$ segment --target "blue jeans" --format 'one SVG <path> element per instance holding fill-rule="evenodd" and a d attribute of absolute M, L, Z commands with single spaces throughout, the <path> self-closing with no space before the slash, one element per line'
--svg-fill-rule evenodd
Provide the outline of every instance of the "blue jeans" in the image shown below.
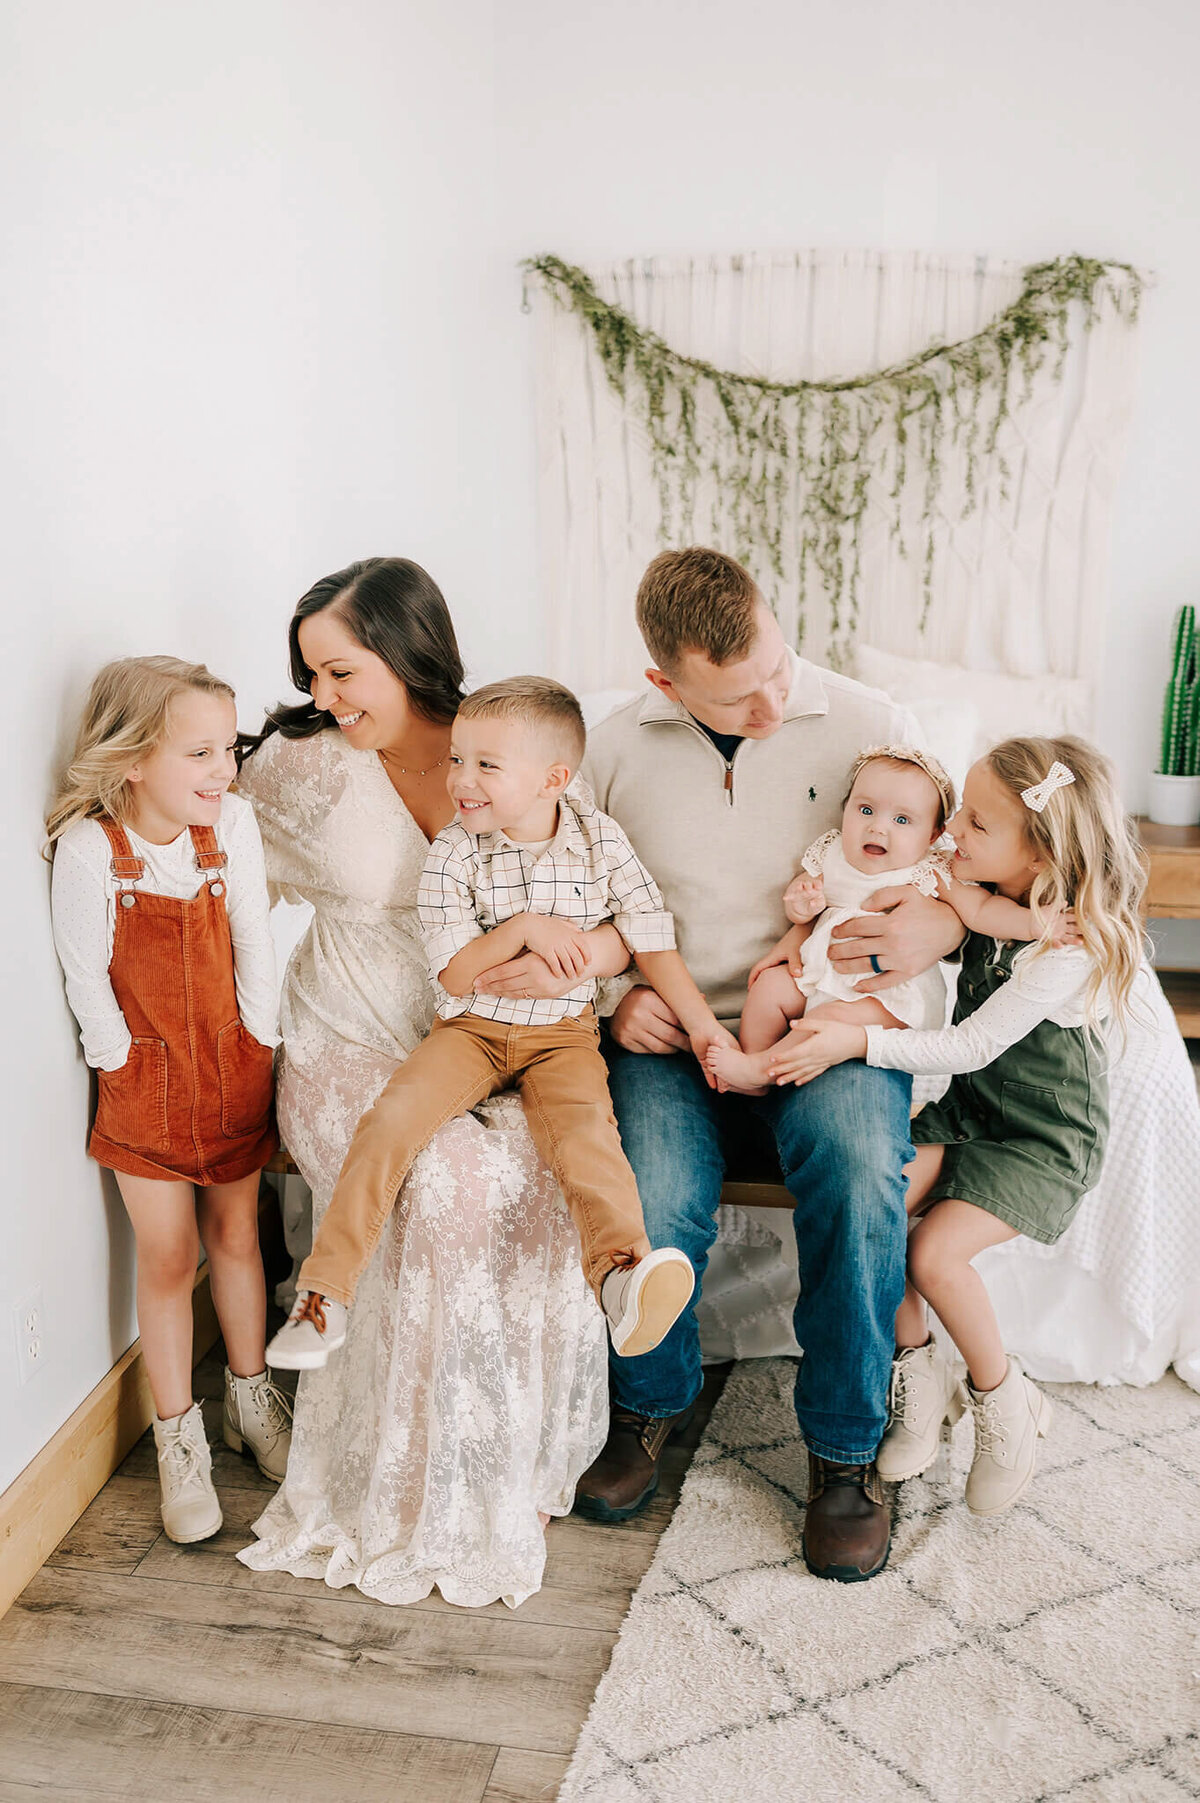
<path fill-rule="evenodd" d="M 651 1245 L 676 1245 L 688 1255 L 698 1275 L 692 1301 L 657 1349 L 632 1360 L 611 1355 L 613 1394 L 618 1405 L 654 1418 L 682 1412 L 700 1392 L 702 1376 L 695 1303 L 717 1229 L 717 1209 L 731 1134 L 768 1127 L 794 1208 L 801 1285 L 793 1321 L 802 1356 L 796 1378 L 794 1406 L 809 1450 L 835 1463 L 861 1463 L 873 1459 L 886 1424 L 888 1380 L 894 1349 L 894 1318 L 904 1290 L 906 1242 L 905 1186 L 901 1169 L 913 1156 L 909 1132 L 911 1077 L 853 1062 L 834 1067 L 807 1086 L 782 1088 L 758 1099 L 710 1091 L 691 1056 L 630 1053 L 605 1038 L 612 1097 L 624 1149 L 636 1174 Z"/>

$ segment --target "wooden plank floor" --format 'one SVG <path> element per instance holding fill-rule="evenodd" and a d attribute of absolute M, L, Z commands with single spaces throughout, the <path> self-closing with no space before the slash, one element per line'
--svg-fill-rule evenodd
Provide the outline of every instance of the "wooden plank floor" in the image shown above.
<path fill-rule="evenodd" d="M 22 1799 L 175 1798 L 336 1803 L 548 1803 L 554 1796 L 629 1603 L 674 1508 L 687 1465 L 724 1379 L 724 1369 L 711 1373 L 693 1427 L 666 1453 L 661 1491 L 643 1516 L 611 1529 L 572 1518 L 550 1524 L 544 1588 L 520 1608 L 453 1609 L 436 1596 L 400 1609 L 282 1573 L 254 1574 L 233 1559 L 271 1490 L 252 1465 L 220 1446 L 221 1348 L 197 1372 L 225 1522 L 218 1537 L 194 1547 L 176 1547 L 161 1533 L 152 1437 L 148 1432 L 0 1623 L 0 1803 Z"/>

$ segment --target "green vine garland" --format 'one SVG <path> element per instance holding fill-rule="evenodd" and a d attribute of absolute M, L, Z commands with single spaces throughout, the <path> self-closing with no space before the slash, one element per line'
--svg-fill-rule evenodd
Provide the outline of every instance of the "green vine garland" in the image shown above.
<path fill-rule="evenodd" d="M 965 453 L 965 517 L 975 509 L 992 462 L 1004 495 L 1010 474 L 998 446 L 1001 429 L 1047 363 L 1059 380 L 1066 360 L 1071 307 L 1079 305 L 1085 331 L 1095 324 L 1105 295 L 1128 324 L 1137 320 L 1144 280 L 1131 265 L 1073 256 L 1026 267 L 1021 294 L 978 334 L 949 345 L 935 344 L 902 363 L 844 380 L 783 382 L 739 375 L 679 352 L 600 295 L 587 273 L 549 254 L 522 262 L 561 308 L 574 312 L 589 330 L 611 387 L 632 409 L 647 433 L 665 543 L 684 543 L 692 534 L 696 484 L 702 474 L 713 478 L 729 530 L 728 548 L 758 575 L 783 580 L 785 532 L 792 525 L 798 546 L 797 587 L 801 605 L 811 570 L 829 598 L 831 661 L 840 662 L 855 629 L 862 582 L 862 533 L 872 476 L 883 478 L 874 492 L 892 502 L 890 530 L 901 555 L 909 556 L 899 505 L 907 483 L 921 483 L 922 631 L 933 592 L 936 518 L 946 439 Z"/>

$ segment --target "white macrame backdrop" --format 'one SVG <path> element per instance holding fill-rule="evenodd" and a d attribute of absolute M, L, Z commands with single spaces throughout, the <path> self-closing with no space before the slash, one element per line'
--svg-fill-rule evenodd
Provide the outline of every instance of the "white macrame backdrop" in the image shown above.
<path fill-rule="evenodd" d="M 1131 409 L 1135 336 L 1107 299 L 1090 334 L 1076 318 L 1064 380 L 1042 371 L 1027 402 L 1014 382 L 1014 415 L 1000 442 L 1011 473 L 1007 500 L 993 467 L 975 512 L 959 522 L 965 459 L 946 444 L 933 605 L 922 637 L 920 489 L 910 482 L 904 503 L 913 555 L 900 556 L 879 498 L 872 499 L 865 524 L 863 597 L 855 639 L 893 652 L 1021 675 L 1096 676 L 1106 607 L 1111 503 L 1118 456 Z M 852 376 L 904 359 L 935 341 L 951 342 L 974 334 L 1021 292 L 1021 265 L 910 253 L 817 252 L 631 261 L 589 271 L 602 293 L 679 350 L 738 372 L 776 378 Z M 540 561 L 552 671 L 577 690 L 639 686 L 646 660 L 632 616 L 638 579 L 664 541 L 645 434 L 609 386 L 587 328 L 529 279 L 536 337 Z M 831 659 L 828 605 L 814 578 L 805 597 L 803 651 L 819 663 Z M 785 545 L 785 580 L 756 569 L 794 643 L 798 616 L 794 545 Z M 700 482 L 693 519 L 678 542 L 723 543 L 711 486 Z"/>

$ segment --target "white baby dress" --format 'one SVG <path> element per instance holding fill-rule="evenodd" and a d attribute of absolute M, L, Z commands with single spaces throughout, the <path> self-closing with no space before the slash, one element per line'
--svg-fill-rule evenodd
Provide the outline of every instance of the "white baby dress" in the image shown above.
<path fill-rule="evenodd" d="M 828 1001 L 856 1001 L 866 999 L 856 985 L 864 979 L 840 974 L 829 961 L 829 946 L 834 927 L 868 911 L 862 904 L 878 890 L 912 886 L 926 896 L 937 896 L 940 881 L 949 874 L 949 858 L 934 848 L 915 865 L 894 870 L 860 872 L 849 864 L 843 851 L 841 831 L 833 830 L 821 836 L 805 851 L 801 865 L 806 873 L 823 878 L 826 903 L 801 951 L 802 973 L 796 983 L 809 1008 Z M 946 984 L 938 965 L 920 975 L 883 992 L 879 998 L 888 1011 L 907 1026 L 919 1029 L 943 1027 L 946 1010 Z"/>

